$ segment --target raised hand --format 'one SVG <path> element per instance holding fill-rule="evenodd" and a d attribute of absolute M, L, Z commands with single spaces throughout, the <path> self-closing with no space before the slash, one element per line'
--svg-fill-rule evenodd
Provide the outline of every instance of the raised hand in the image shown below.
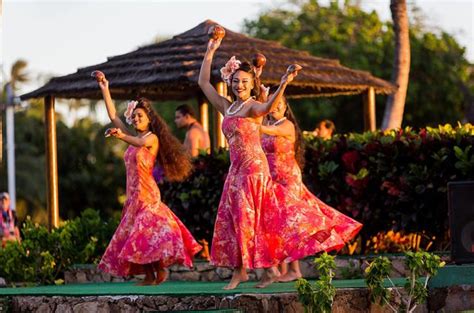
<path fill-rule="evenodd" d="M 281 84 L 287 84 L 294 80 L 294 78 L 298 75 L 298 71 L 299 71 L 303 68 L 299 65 L 297 64 L 293 64 L 289 66 L 286 73 L 282 76 L 281 80 Z"/>
<path fill-rule="evenodd" d="M 105 135 L 106 137 L 111 136 L 112 136 L 119 139 L 124 137 L 125 135 L 121 129 L 119 128 L 108 128 Z"/>
<path fill-rule="evenodd" d="M 208 47 L 207 48 L 209 52 L 215 52 L 219 47 L 222 41 L 222 38 L 218 39 L 216 39 L 210 38 L 208 43 Z"/>
<path fill-rule="evenodd" d="M 98 84 L 101 90 L 108 90 L 109 86 L 109 84 L 108 80 L 104 77 L 101 81 L 98 82 Z"/>

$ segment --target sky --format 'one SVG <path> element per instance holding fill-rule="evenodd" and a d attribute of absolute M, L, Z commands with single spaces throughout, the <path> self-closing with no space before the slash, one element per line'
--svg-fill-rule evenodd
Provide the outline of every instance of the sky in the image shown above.
<path fill-rule="evenodd" d="M 226 0 L 212 1 L 192 0 L 156 1 L 148 0 L 14 0 L 3 0 L 1 35 L 1 53 L 2 75 L 7 80 L 11 66 L 19 57 L 28 61 L 28 72 L 37 82 L 24 86 L 20 93 L 28 92 L 39 87 L 38 82 L 46 75 L 63 75 L 75 72 L 78 68 L 88 66 L 106 61 L 107 57 L 123 54 L 150 43 L 157 38 L 166 38 L 184 32 L 207 19 L 211 19 L 234 31 L 241 31 L 245 19 L 254 19 L 262 12 L 272 8 L 280 7 L 287 1 L 279 0 Z M 428 26 L 442 29 L 452 34 L 467 50 L 467 59 L 474 63 L 474 0 L 407 0 L 420 7 L 425 16 Z M 383 20 L 391 19 L 389 5 L 390 0 L 359 0 L 364 9 L 377 11 Z M 329 0 L 319 0 L 323 4 Z"/>

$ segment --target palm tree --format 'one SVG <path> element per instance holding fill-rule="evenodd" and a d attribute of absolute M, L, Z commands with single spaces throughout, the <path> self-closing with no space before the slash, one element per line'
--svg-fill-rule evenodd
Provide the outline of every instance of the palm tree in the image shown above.
<path fill-rule="evenodd" d="M 11 69 L 11 74 L 10 81 L 5 84 L 2 89 L 2 101 L 5 105 L 6 119 L 6 125 L 8 141 L 8 190 L 10 194 L 12 209 L 15 209 L 16 205 L 15 170 L 14 143 L 14 108 L 16 97 L 15 99 L 14 93 L 17 88 L 17 83 L 25 82 L 29 79 L 24 71 L 27 65 L 27 62 L 23 60 L 17 60 L 13 65 Z M 2 138 L 0 149 L 3 151 L 3 122 L 0 126 L 1 132 L 0 134 Z M 3 173 L 3 155 L 1 160 L 2 171 Z M 3 116 L 1 116 L 0 120 L 3 120 Z"/>
<path fill-rule="evenodd" d="M 398 86 L 398 90 L 393 94 L 388 97 L 385 109 L 382 125 L 382 129 L 387 129 L 400 128 L 402 123 L 405 103 L 409 78 L 410 62 L 410 50 L 409 27 L 406 0 L 391 0 L 390 7 L 393 21 L 393 25 L 395 37 L 395 48 L 392 78 L 392 83 Z"/>
<path fill-rule="evenodd" d="M 21 59 L 16 61 L 13 65 L 11 69 L 11 76 L 10 80 L 2 86 L 2 93 L 0 109 L 0 168 L 4 169 L 3 168 L 3 113 L 6 109 L 6 106 L 11 104 L 7 102 L 11 100 L 6 98 L 8 97 L 7 92 L 8 88 L 11 88 L 11 91 L 15 91 L 17 88 L 17 84 L 19 83 L 28 81 L 28 78 L 24 70 L 27 66 L 27 62 Z"/>

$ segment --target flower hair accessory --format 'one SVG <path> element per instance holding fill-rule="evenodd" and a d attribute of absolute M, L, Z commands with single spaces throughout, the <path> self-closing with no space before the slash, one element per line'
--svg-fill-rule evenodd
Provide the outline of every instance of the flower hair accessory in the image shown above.
<path fill-rule="evenodd" d="M 232 56 L 229 60 L 225 65 L 225 66 L 220 69 L 222 79 L 230 86 L 231 84 L 230 78 L 234 72 L 240 68 L 241 61 L 235 58 L 235 56 Z"/>
<path fill-rule="evenodd" d="M 139 102 L 137 101 L 129 101 L 127 105 L 127 109 L 124 113 L 125 118 L 126 116 L 126 121 L 128 124 L 132 124 L 132 114 L 135 108 Z"/>

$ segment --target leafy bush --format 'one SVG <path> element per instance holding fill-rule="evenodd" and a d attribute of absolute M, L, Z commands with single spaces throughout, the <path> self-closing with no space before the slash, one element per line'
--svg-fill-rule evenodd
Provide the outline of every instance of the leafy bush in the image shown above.
<path fill-rule="evenodd" d="M 311 137 L 306 137 L 306 166 L 303 172 L 305 183 L 321 200 L 364 224 L 361 234 L 364 243 L 379 232 L 391 230 L 418 233 L 431 239 L 435 237 L 434 248 L 441 249 L 444 242 L 447 225 L 446 185 L 449 181 L 474 180 L 474 127 L 469 124 L 454 127 L 447 125 L 417 130 L 408 127 L 400 130 L 366 132 L 361 134 L 351 133 L 326 141 Z M 171 208 L 198 239 L 204 238 L 210 243 L 218 204 L 229 165 L 228 152 L 222 150 L 211 155 L 201 155 L 195 161 L 195 170 L 190 179 L 181 183 L 166 183 L 160 187 L 164 202 Z"/>
<path fill-rule="evenodd" d="M 332 280 L 335 274 L 334 272 L 336 268 L 335 257 L 324 253 L 314 260 L 315 266 L 319 274 L 318 279 L 313 286 L 304 278 L 297 279 L 296 286 L 299 301 L 303 304 L 305 313 L 326 313 L 330 312 L 333 304 L 336 293 L 336 290 L 332 283 Z"/>
<path fill-rule="evenodd" d="M 421 251 L 419 252 L 409 252 L 405 253 L 405 265 L 409 272 L 404 288 L 406 295 L 404 296 L 399 292 L 392 281 L 389 276 L 392 266 L 388 258 L 380 256 L 371 262 L 365 271 L 365 280 L 370 292 L 370 299 L 372 303 L 377 303 L 383 306 L 387 305 L 392 312 L 413 312 L 418 304 L 424 303 L 428 296 L 428 290 L 427 286 L 429 279 L 437 274 L 440 268 L 444 266 L 445 262 L 441 261 L 440 256 Z M 401 301 L 398 308 L 390 302 L 393 296 L 393 291 L 397 294 Z M 384 286 L 385 278 L 389 281 L 391 285 L 390 289 Z"/>
<path fill-rule="evenodd" d="M 369 132 L 339 136 L 330 141 L 323 141 L 316 138 L 308 138 L 304 178 L 309 188 L 325 202 L 342 212 L 362 222 L 364 227 L 361 233 L 364 237 L 365 241 L 379 232 L 390 230 L 423 233 L 430 238 L 435 237 L 435 248 L 440 249 L 448 226 L 446 196 L 448 181 L 474 180 L 474 127 L 469 124 L 454 127 L 448 125 L 416 131 L 408 127 L 398 130 Z"/>
<path fill-rule="evenodd" d="M 29 217 L 22 226 L 22 235 L 23 239 L 21 243 L 13 242 L 8 243 L 4 249 L 0 249 L 0 276 L 11 282 L 25 282 L 45 284 L 49 284 L 62 277 L 64 270 L 77 263 L 97 263 L 100 259 L 118 224 L 118 219 L 112 219 L 108 222 L 104 222 L 97 211 L 87 209 L 77 218 L 64 222 L 60 227 L 49 232 L 46 227 L 33 223 Z"/>

